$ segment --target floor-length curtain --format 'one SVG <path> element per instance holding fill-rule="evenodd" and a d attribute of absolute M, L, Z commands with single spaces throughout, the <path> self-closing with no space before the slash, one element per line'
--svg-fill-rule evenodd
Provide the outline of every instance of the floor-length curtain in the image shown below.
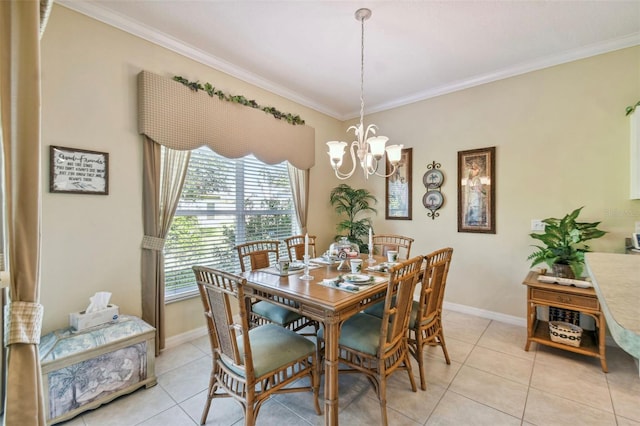
<path fill-rule="evenodd" d="M 164 317 L 164 291 L 165 281 L 163 248 L 166 236 L 168 232 L 179 201 L 187 170 L 190 155 L 190 151 L 180 151 L 160 146 L 148 137 L 144 135 L 143 196 L 143 208 L 144 236 L 142 244 L 142 318 L 148 323 L 156 328 L 156 355 L 164 348 L 165 342 Z"/>
<path fill-rule="evenodd" d="M 296 168 L 289 163 L 287 164 L 296 215 L 301 231 L 305 235 L 308 231 L 307 227 L 309 188 L 309 176 L 310 172 L 308 169 L 304 170 Z"/>
<path fill-rule="evenodd" d="M 5 200 L 7 253 L 10 275 L 10 302 L 7 308 L 5 341 L 7 345 L 7 390 L 4 423 L 8 425 L 46 425 L 38 348 L 41 331 L 43 309 L 39 302 L 41 215 L 41 111 L 40 48 L 41 16 L 46 19 L 51 4 L 47 1 L 0 1 L 0 116 L 1 138 L 4 160 Z"/>

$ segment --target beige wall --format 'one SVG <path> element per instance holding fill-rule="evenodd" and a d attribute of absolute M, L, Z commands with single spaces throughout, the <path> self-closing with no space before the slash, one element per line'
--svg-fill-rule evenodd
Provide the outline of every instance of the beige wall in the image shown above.
<path fill-rule="evenodd" d="M 271 105 L 284 112 L 298 113 L 315 130 L 318 140 L 333 140 L 343 129 L 338 121 L 118 30 L 55 4 L 42 42 L 43 92 L 43 168 L 42 281 L 41 300 L 45 308 L 43 333 L 68 325 L 68 312 L 85 309 L 95 291 L 112 291 L 112 302 L 120 306 L 121 313 L 141 315 L 140 246 L 142 238 L 142 140 L 137 131 L 137 95 L 136 76 L 142 69 L 169 77 L 181 75 L 188 79 L 210 82 L 227 93 L 242 94 L 264 105 Z M 107 152 L 110 161 L 109 196 L 48 193 L 48 155 L 49 144 Z M 167 336 L 172 336 L 204 325 L 198 299 L 167 305 Z"/>
<path fill-rule="evenodd" d="M 523 318 L 525 314 L 525 288 L 520 284 L 529 267 L 526 258 L 533 250 L 530 236 L 530 220 L 561 216 L 580 206 L 585 206 L 581 218 L 586 221 L 602 221 L 601 228 L 609 232 L 604 238 L 591 242 L 592 249 L 599 251 L 624 252 L 624 238 L 634 231 L 634 221 L 640 221 L 640 200 L 629 200 L 629 120 L 625 115 L 625 107 L 640 99 L 640 46 L 522 75 L 366 117 L 366 123 L 377 123 L 380 133 L 390 137 L 392 141 L 413 148 L 413 221 L 384 221 L 384 205 L 375 219 L 375 230 L 410 235 L 417 239 L 411 253 L 425 253 L 443 246 L 455 248 L 445 301 Z M 457 151 L 496 146 L 496 180 L 497 234 L 457 233 Z M 434 161 L 441 163 L 446 180 L 442 190 L 446 200 L 435 221 L 427 217 L 421 199 L 426 190 L 421 181 L 427 165 Z M 381 179 L 369 180 L 370 187 L 380 199 L 384 199 L 384 185 Z"/>
<path fill-rule="evenodd" d="M 640 98 L 640 47 L 595 57 L 451 94 L 367 117 L 395 142 L 413 148 L 413 221 L 384 221 L 384 181 L 376 177 L 365 182 L 360 176 L 346 181 L 353 186 L 366 186 L 379 197 L 379 213 L 374 218 L 375 230 L 412 235 L 416 240 L 413 253 L 424 253 L 450 244 L 455 250 L 446 301 L 499 314 L 525 317 L 524 289 L 520 283 L 529 266 L 526 260 L 532 241 L 528 236 L 531 219 L 560 215 L 584 204 L 584 220 L 603 220 L 602 227 L 611 233 L 591 245 L 597 250 L 622 252 L 622 239 L 633 230 L 633 223 L 640 220 L 640 201 L 628 201 L 629 177 L 628 155 L 629 125 L 623 109 Z M 209 81 L 226 91 L 244 95 L 287 112 L 299 113 L 316 131 L 316 165 L 311 171 L 310 232 L 318 234 L 320 248 L 328 246 L 335 232 L 336 218 L 328 202 L 329 191 L 340 182 L 334 178 L 328 165 L 324 141 L 340 138 L 350 140 L 345 124 L 55 4 L 43 41 L 43 158 L 48 161 L 48 145 L 56 145 L 110 152 L 110 194 L 106 196 L 43 193 L 42 302 L 45 306 L 44 333 L 66 325 L 68 312 L 84 309 L 90 296 L 101 289 L 113 292 L 112 301 L 121 306 L 121 313 L 140 315 L 140 242 L 142 238 L 142 149 L 136 121 L 136 74 L 143 69 L 167 76 L 178 74 L 192 80 Z M 456 171 L 458 150 L 497 146 L 497 235 L 458 233 L 456 214 Z M 428 219 L 420 201 L 424 191 L 421 181 L 427 165 L 435 160 L 443 165 L 445 203 L 438 219 Z M 172 337 L 203 326 L 198 299 L 167 306 L 167 337 Z M 48 188 L 48 164 L 43 165 L 42 187 Z"/>

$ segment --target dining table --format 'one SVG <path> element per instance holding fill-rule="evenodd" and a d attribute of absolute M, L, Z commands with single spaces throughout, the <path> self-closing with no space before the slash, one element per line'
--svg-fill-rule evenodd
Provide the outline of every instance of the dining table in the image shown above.
<path fill-rule="evenodd" d="M 268 268 L 249 271 L 242 274 L 246 281 L 246 288 L 252 298 L 268 301 L 299 313 L 322 324 L 324 328 L 324 407 L 325 425 L 339 425 L 339 400 L 338 381 L 339 351 L 338 345 L 342 323 L 365 308 L 384 299 L 390 274 L 384 272 L 366 270 L 370 265 L 367 256 L 360 255 L 363 260 L 361 273 L 373 276 L 371 284 L 344 287 L 339 287 L 327 281 L 351 274 L 351 270 L 338 270 L 339 262 L 330 263 L 321 258 L 309 261 L 310 268 L 308 272 L 313 278 L 303 279 L 304 271 L 291 271 L 285 276 L 278 275 Z M 374 256 L 377 265 L 385 261 L 384 257 Z"/>

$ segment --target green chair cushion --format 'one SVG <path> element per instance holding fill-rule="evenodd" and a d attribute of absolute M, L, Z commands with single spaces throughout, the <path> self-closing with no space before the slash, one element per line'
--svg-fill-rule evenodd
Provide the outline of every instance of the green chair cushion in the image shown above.
<path fill-rule="evenodd" d="M 304 356 L 310 356 L 316 351 L 314 342 L 290 330 L 274 324 L 267 324 L 249 330 L 249 337 L 253 360 L 255 376 L 259 377 L 269 373 Z M 233 364 L 224 361 L 227 366 L 240 375 L 244 376 L 244 373 Z M 244 359 L 244 347 L 241 335 L 238 339 L 239 350 Z"/>
<path fill-rule="evenodd" d="M 384 308 L 384 302 L 380 302 L 376 304 L 369 307 L 364 310 L 364 313 L 375 316 L 382 319 Z M 412 303 L 412 308 L 410 316 L 409 325 L 410 329 L 414 327 L 416 319 L 418 314 L 419 302 L 414 300 Z"/>
<path fill-rule="evenodd" d="M 384 301 L 377 303 L 364 309 L 364 313 L 375 316 L 381 318 L 382 318 L 384 309 Z"/>
<path fill-rule="evenodd" d="M 260 301 L 252 305 L 252 311 L 261 316 L 268 319 L 272 322 L 284 326 L 300 318 L 302 316 L 298 313 L 290 310 L 278 305 L 264 301 Z"/>
<path fill-rule="evenodd" d="M 381 322 L 381 318 L 364 313 L 358 313 L 344 322 L 341 329 L 339 341 L 339 345 L 344 346 L 371 355 L 376 355 L 379 349 L 379 345 Z M 324 329 L 322 326 L 318 333 L 318 338 L 323 338 Z"/>

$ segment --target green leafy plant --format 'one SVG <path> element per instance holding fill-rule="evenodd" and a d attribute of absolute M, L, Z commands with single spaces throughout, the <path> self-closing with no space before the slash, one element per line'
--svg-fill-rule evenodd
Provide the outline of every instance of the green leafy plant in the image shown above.
<path fill-rule="evenodd" d="M 192 82 L 180 76 L 174 76 L 173 80 L 181 83 L 196 92 L 202 90 L 212 97 L 216 96 L 218 99 L 239 104 L 264 111 L 265 113 L 273 115 L 273 117 L 280 120 L 284 120 L 293 125 L 304 125 L 305 121 L 300 116 L 281 112 L 273 107 L 265 106 L 261 106 L 254 100 L 250 100 L 242 95 L 228 95 L 216 88 L 208 82 L 203 85 L 197 81 L 196 82 Z"/>
<path fill-rule="evenodd" d="M 625 115 L 627 116 L 633 113 L 637 107 L 640 107 L 640 101 L 638 101 L 635 105 L 629 106 L 625 108 L 626 113 Z"/>
<path fill-rule="evenodd" d="M 601 237 L 607 233 L 596 228 L 601 222 L 578 222 L 577 218 L 584 206 L 566 215 L 562 218 L 547 218 L 542 221 L 545 225 L 544 233 L 532 233 L 528 235 L 533 238 L 542 242 L 545 246 L 533 245 L 538 249 L 526 259 L 532 261 L 531 267 L 543 263 L 553 268 L 556 264 L 569 266 L 575 277 L 581 277 L 584 269 L 584 254 L 590 251 L 588 246 L 583 242 Z"/>
<path fill-rule="evenodd" d="M 346 236 L 348 240 L 359 245 L 361 253 L 367 253 L 368 249 L 367 242 L 363 242 L 362 237 L 368 236 L 371 220 L 369 217 L 361 218 L 356 217 L 365 212 L 378 212 L 371 204 L 377 204 L 377 199 L 367 189 L 355 189 L 346 184 L 342 184 L 332 189 L 330 196 L 330 201 L 338 214 L 348 216 L 339 222 L 336 227 L 337 231 L 342 233 L 347 230 L 347 235 L 341 234 L 335 236 L 336 241 L 342 237 Z"/>

